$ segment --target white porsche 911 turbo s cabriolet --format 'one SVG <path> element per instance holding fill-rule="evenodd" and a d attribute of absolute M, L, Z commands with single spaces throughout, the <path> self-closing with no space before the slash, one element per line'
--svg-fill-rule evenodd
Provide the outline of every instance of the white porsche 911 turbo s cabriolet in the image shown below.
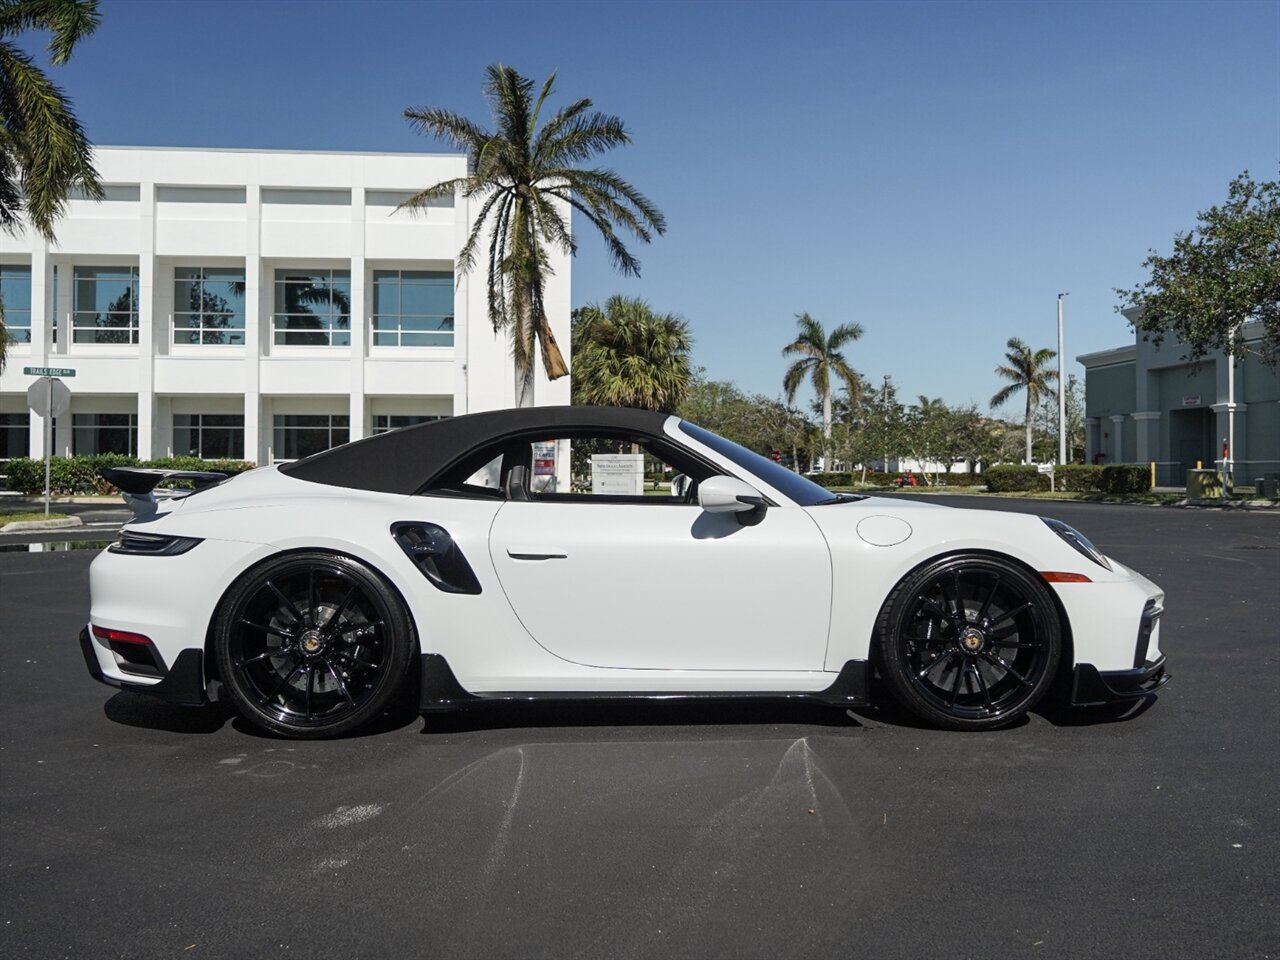
<path fill-rule="evenodd" d="M 416 682 L 423 711 L 455 709 L 497 701 L 625 697 L 802 698 L 845 707 L 863 705 L 878 683 L 911 712 L 939 727 L 979 730 L 1011 724 L 1056 687 L 1076 705 L 1144 697 L 1168 680 L 1158 638 L 1163 594 L 1152 582 L 1099 553 L 1083 535 L 1054 519 L 833 493 L 786 469 L 678 417 L 630 409 L 558 407 L 480 413 L 414 426 L 231 478 L 199 473 L 194 494 L 157 500 L 153 490 L 170 472 L 120 468 L 108 472 L 137 514 L 90 567 L 91 614 L 80 641 L 89 671 L 104 683 L 186 704 L 205 704 L 215 689 L 258 727 L 293 738 L 331 737 L 360 727 Z M 671 495 L 570 492 L 536 481 L 534 450 L 552 440 L 581 458 L 588 451 L 644 450 L 682 476 Z"/>

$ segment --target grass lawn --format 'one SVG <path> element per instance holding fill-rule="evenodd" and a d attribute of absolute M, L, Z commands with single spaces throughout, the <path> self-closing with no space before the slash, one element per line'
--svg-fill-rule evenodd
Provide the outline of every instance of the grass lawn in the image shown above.
<path fill-rule="evenodd" d="M 11 522 L 26 521 L 38 521 L 60 519 L 66 519 L 67 515 L 58 513 L 51 513 L 47 516 L 42 512 L 0 512 L 0 528 Z"/>

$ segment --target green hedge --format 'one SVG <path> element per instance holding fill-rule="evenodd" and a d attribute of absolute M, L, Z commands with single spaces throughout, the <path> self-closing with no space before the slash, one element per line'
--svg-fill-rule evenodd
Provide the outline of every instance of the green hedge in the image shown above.
<path fill-rule="evenodd" d="M 1082 492 L 1097 492 L 1101 490 L 1102 471 L 1107 468 L 1099 465 L 1079 464 L 1068 464 L 1055 467 L 1055 489 L 1059 491 Z"/>
<path fill-rule="evenodd" d="M 69 457 L 52 457 L 50 461 L 50 485 L 52 493 L 58 495 L 93 494 L 110 494 L 119 492 L 99 475 L 103 468 L 122 466 L 139 466 L 163 469 L 239 473 L 254 467 L 253 463 L 235 460 L 208 461 L 193 457 L 174 457 L 142 462 L 130 456 L 115 454 L 100 454 Z M 26 494 L 42 493 L 44 488 L 44 461 L 30 458 L 13 458 L 2 467 L 6 476 L 5 486 L 9 489 Z M 190 486 L 190 482 L 175 481 L 165 486 Z"/>
<path fill-rule="evenodd" d="M 1136 494 L 1148 492 L 1151 488 L 1150 468 L 1146 465 L 1130 464 L 1116 464 L 1102 467 L 1100 482 L 1100 488 L 1103 492 L 1111 494 Z"/>
<path fill-rule="evenodd" d="M 985 470 L 982 475 L 985 479 L 987 488 L 992 492 L 1048 491 L 1050 487 L 1048 475 L 1039 474 L 1035 465 L 998 464 Z"/>

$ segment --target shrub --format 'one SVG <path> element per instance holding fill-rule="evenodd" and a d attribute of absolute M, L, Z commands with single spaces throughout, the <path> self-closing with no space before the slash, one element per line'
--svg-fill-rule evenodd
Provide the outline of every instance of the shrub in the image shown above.
<path fill-rule="evenodd" d="M 1150 469 L 1147 465 L 1131 464 L 1115 464 L 1102 467 L 1100 478 L 1100 488 L 1103 492 L 1111 494 L 1131 494 L 1146 493 L 1151 489 L 1150 478 Z"/>
<path fill-rule="evenodd" d="M 1099 465 L 1077 464 L 1068 464 L 1055 467 L 1055 489 L 1060 491 L 1083 492 L 1097 492 L 1101 490 L 1102 471 L 1107 468 Z"/>
<path fill-rule="evenodd" d="M 234 474 L 252 468 L 254 464 L 242 461 L 206 461 L 191 457 L 179 457 L 140 462 L 136 458 L 118 454 L 98 454 L 67 457 L 51 457 L 50 462 L 50 492 L 57 495 L 108 494 L 119 492 L 101 477 L 100 471 L 108 467 L 139 466 L 178 470 L 198 470 Z M 44 488 L 44 459 L 13 458 L 4 465 L 7 487 L 20 493 L 31 494 L 41 493 Z M 173 481 L 172 486 L 181 486 L 181 481 Z"/>
<path fill-rule="evenodd" d="M 1039 491 L 1048 491 L 1050 486 L 1048 475 L 1038 473 L 1037 468 L 1034 464 L 1027 465 L 999 464 L 986 469 L 982 475 L 985 479 L 987 488 L 992 492 Z"/>

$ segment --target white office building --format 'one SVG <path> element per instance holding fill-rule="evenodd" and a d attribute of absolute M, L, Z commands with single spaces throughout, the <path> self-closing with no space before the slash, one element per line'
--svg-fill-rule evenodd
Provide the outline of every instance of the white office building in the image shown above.
<path fill-rule="evenodd" d="M 52 245 L 30 231 L 16 238 L 0 232 L 0 284 L 11 341 L 7 368 L 0 379 L 0 458 L 44 455 L 44 423 L 27 409 L 28 367 L 73 368 L 71 408 L 53 424 L 54 454 L 124 452 L 145 459 L 179 455 L 271 462 L 289 460 L 350 440 L 422 420 L 515 405 L 514 369 L 507 334 L 495 334 L 488 319 L 483 268 L 459 275 L 454 262 L 481 204 L 459 197 L 413 215 L 395 208 L 414 191 L 467 173 L 462 155 L 380 154 L 111 147 L 96 150 L 96 165 L 107 194 L 103 202 L 72 199 Z M 553 251 L 546 303 L 558 341 L 569 345 L 570 259 Z M 539 368 L 534 398 L 539 405 L 569 402 L 569 378 L 549 383 Z"/>

